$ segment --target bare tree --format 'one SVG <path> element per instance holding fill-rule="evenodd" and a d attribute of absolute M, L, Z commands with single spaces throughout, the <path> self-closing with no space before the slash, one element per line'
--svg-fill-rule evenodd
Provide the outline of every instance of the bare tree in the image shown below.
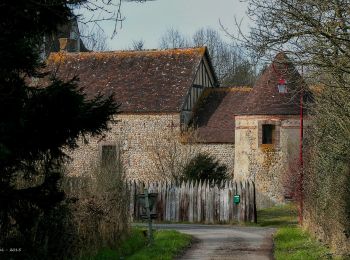
<path fill-rule="evenodd" d="M 156 1 L 154 0 L 103 0 L 101 1 L 87 0 L 85 1 L 80 1 L 78 4 L 72 5 L 72 10 L 74 14 L 78 17 L 81 24 L 93 24 L 101 29 L 102 29 L 100 22 L 105 21 L 114 21 L 114 28 L 111 36 L 112 38 L 117 35 L 118 29 L 122 27 L 122 24 L 125 18 L 122 14 L 122 2 L 136 2 L 143 3 L 149 1 Z"/>
<path fill-rule="evenodd" d="M 99 51 L 105 51 L 109 49 L 107 43 L 107 37 L 104 31 L 101 26 L 101 22 L 106 21 L 114 21 L 114 29 L 111 38 L 113 38 L 117 33 L 119 27 L 120 29 L 125 18 L 122 14 L 122 2 L 137 2 L 142 3 L 156 0 L 111 0 L 95 1 L 89 0 L 87 1 L 83 1 L 78 5 L 74 6 L 73 12 L 78 19 L 80 26 L 80 32 L 82 40 L 85 46 L 88 50 Z"/>
<path fill-rule="evenodd" d="M 249 7 L 248 14 L 255 24 L 248 35 L 243 35 L 243 45 L 250 48 L 257 57 L 265 57 L 269 58 L 277 52 L 286 50 L 293 62 L 307 69 L 308 82 L 318 86 L 314 90 L 314 102 L 309 111 L 312 116 L 312 122 L 308 144 L 306 165 L 300 170 L 301 174 L 305 173 L 305 182 L 301 182 L 301 188 L 305 193 L 305 205 L 309 226 L 320 238 L 329 243 L 339 252 L 346 252 L 350 246 L 350 213 L 349 209 L 350 201 L 349 191 L 350 175 L 349 159 L 350 155 L 350 92 L 350 4 L 348 0 L 312 0 L 249 0 Z"/>
<path fill-rule="evenodd" d="M 195 130 L 190 129 L 185 133 L 183 133 L 181 137 L 176 136 L 175 130 L 159 132 L 156 135 L 148 146 L 148 159 L 152 162 L 152 167 L 148 170 L 152 175 L 162 176 L 164 180 L 179 181 L 182 179 L 185 167 L 191 160 L 193 158 L 200 153 L 201 150 L 199 146 L 193 145 L 193 144 L 197 139 L 197 134 Z M 161 143 L 160 140 L 165 140 Z"/>
<path fill-rule="evenodd" d="M 235 56 L 235 50 L 221 39 L 220 35 L 217 31 L 210 28 L 202 28 L 195 32 L 192 38 L 194 46 L 200 47 L 201 46 L 207 46 L 214 66 L 217 74 L 220 80 L 223 80 L 228 74 L 235 62 L 231 59 Z"/>
<path fill-rule="evenodd" d="M 145 41 L 142 39 L 138 40 L 133 40 L 132 43 L 132 48 L 133 50 L 137 50 L 140 51 L 144 49 L 144 47 Z"/>
<path fill-rule="evenodd" d="M 249 0 L 249 5 L 248 16 L 256 23 L 249 35 L 240 35 L 244 37 L 243 43 L 259 57 L 265 55 L 269 58 L 277 52 L 287 50 L 290 57 L 297 64 L 307 66 L 308 70 L 313 72 L 310 77 L 319 79 L 322 83 L 331 87 L 348 85 L 348 77 L 350 70 L 349 60 L 350 56 L 349 20 L 350 16 L 349 5 L 349 1 L 345 0 L 337 0 L 327 1 L 317 0 L 313 1 L 301 0 L 283 0 L 279 1 L 273 0 L 262 1 L 258 0 Z M 334 80 L 329 81 L 327 77 L 323 77 L 324 73 L 331 75 Z"/>
<path fill-rule="evenodd" d="M 248 59 L 240 54 L 240 50 L 237 46 L 225 42 L 217 31 L 211 28 L 201 28 L 194 33 L 191 39 L 188 39 L 176 29 L 169 29 L 163 36 L 160 41 L 160 48 L 164 49 L 169 48 L 197 47 L 206 46 L 208 47 L 210 57 L 211 57 L 214 68 L 220 81 L 225 85 L 237 85 L 235 86 L 253 85 L 255 81 L 255 67 L 250 63 Z"/>
<path fill-rule="evenodd" d="M 191 45 L 188 39 L 182 34 L 177 30 L 173 28 L 169 28 L 161 38 L 160 41 L 160 47 L 161 49 L 180 48 L 188 47 Z"/>
<path fill-rule="evenodd" d="M 107 37 L 103 30 L 99 27 L 93 26 L 91 30 L 87 25 L 83 24 L 81 24 L 80 29 L 80 36 L 85 46 L 88 50 L 97 51 L 105 51 L 109 49 L 107 43 Z"/>

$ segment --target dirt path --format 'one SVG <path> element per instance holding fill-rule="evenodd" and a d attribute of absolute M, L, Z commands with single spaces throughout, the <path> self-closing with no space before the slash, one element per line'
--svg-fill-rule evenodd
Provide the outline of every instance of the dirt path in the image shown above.
<path fill-rule="evenodd" d="M 203 225 L 181 224 L 157 224 L 153 226 L 157 229 L 172 229 L 177 230 L 183 233 L 189 234 L 194 236 L 196 241 L 191 248 L 186 251 L 186 253 L 178 259 L 199 259 L 203 260 L 216 259 L 221 260 L 225 259 L 262 260 L 273 259 L 272 248 L 273 250 L 272 235 L 276 230 L 273 228 L 247 227 L 242 227 L 223 225 Z"/>

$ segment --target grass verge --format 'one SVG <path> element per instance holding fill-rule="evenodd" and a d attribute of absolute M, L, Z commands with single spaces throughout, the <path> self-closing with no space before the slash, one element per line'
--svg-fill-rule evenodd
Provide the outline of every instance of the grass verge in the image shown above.
<path fill-rule="evenodd" d="M 163 230 L 154 232 L 154 240 L 151 245 L 147 245 L 147 240 L 142 229 L 134 228 L 129 238 L 124 241 L 123 242 L 118 249 L 114 250 L 110 249 L 104 249 L 100 250 L 96 256 L 90 259 L 102 260 L 113 259 L 141 260 L 154 259 L 161 259 L 163 260 L 172 259 L 182 252 L 186 248 L 190 245 L 192 239 L 190 235 L 183 234 L 179 232 L 170 230 Z"/>
<path fill-rule="evenodd" d="M 297 208 L 294 204 L 290 203 L 285 205 L 264 209 L 258 211 L 258 220 L 257 225 L 264 227 L 274 227 L 278 228 L 274 236 L 274 256 L 276 260 L 301 260 L 336 259 L 343 259 L 341 258 L 334 258 L 327 247 L 323 245 L 310 236 L 308 232 L 304 231 L 298 226 L 297 215 Z"/>
<path fill-rule="evenodd" d="M 333 259 L 328 249 L 320 243 L 310 237 L 308 233 L 302 230 L 298 227 L 280 227 L 274 237 L 275 250 L 274 255 L 276 260 L 303 260 L 301 259 L 310 260 L 329 259 Z"/>
<path fill-rule="evenodd" d="M 101 249 L 95 257 L 89 259 L 125 259 L 125 257 L 131 255 L 135 252 L 141 249 L 145 246 L 146 242 L 146 239 L 141 229 L 134 228 L 131 232 L 129 237 L 122 242 L 118 249 L 111 249 L 107 248 Z"/>
<path fill-rule="evenodd" d="M 288 203 L 288 204 L 280 206 L 275 206 L 275 207 L 258 210 L 258 218 L 257 225 L 263 227 L 269 226 L 276 227 L 297 226 L 298 222 L 297 215 L 297 208 L 294 204 L 290 203 Z"/>
<path fill-rule="evenodd" d="M 135 260 L 158 259 L 166 260 L 172 259 L 180 253 L 186 248 L 188 247 L 191 241 L 191 236 L 176 231 L 166 230 L 162 230 L 156 232 L 154 236 L 154 242 L 151 246 L 147 246 L 143 248 L 139 251 L 132 255 L 126 259 Z"/>

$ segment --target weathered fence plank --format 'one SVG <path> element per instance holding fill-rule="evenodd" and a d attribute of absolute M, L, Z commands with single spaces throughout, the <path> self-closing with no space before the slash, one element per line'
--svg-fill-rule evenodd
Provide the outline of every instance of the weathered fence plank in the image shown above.
<path fill-rule="evenodd" d="M 130 182 L 128 185 L 130 193 L 130 212 L 132 220 L 138 220 L 141 206 L 136 199 L 136 195 L 144 192 L 144 188 L 148 188 L 150 192 L 154 192 L 158 193 L 156 205 L 157 221 L 172 221 L 177 222 L 181 221 L 192 222 L 217 223 L 240 222 L 247 221 L 254 222 L 256 218 L 255 193 L 255 186 L 253 182 L 239 182 L 229 181 L 218 184 L 207 181 L 184 182 L 177 184 L 170 182 L 156 182 L 152 183 Z M 241 201 L 237 206 L 233 202 L 233 195 L 241 195 Z"/>

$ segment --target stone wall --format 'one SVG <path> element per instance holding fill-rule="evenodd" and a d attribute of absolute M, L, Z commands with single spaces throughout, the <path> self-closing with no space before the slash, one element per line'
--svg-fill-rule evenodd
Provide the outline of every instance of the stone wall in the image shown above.
<path fill-rule="evenodd" d="M 101 151 L 103 145 L 116 145 L 119 147 L 121 159 L 128 179 L 148 181 L 163 180 L 179 173 L 180 168 L 184 165 L 198 152 L 207 152 L 215 157 L 228 166 L 228 170 L 231 175 L 233 174 L 234 151 L 234 144 L 185 144 L 181 143 L 180 132 L 180 117 L 178 113 L 171 114 L 121 114 L 117 115 L 114 122 L 110 124 L 111 129 L 102 136 L 96 137 L 88 137 L 88 143 L 81 140 L 79 147 L 70 153 L 73 160 L 67 165 L 67 171 L 73 175 L 89 174 L 101 159 Z"/>
<path fill-rule="evenodd" d="M 254 180 L 257 188 L 257 201 L 260 208 L 284 201 L 286 177 L 292 171 L 291 167 L 297 163 L 299 147 L 299 116 L 236 116 L 235 144 L 186 144 L 180 136 L 180 118 L 178 113 L 171 114 L 121 114 L 116 116 L 115 122 L 111 123 L 111 129 L 102 136 L 91 138 L 85 144 L 82 139 L 77 149 L 71 152 L 72 162 L 67 166 L 69 173 L 77 175 L 88 174 L 101 159 L 101 146 L 113 144 L 120 146 L 120 154 L 125 170 L 128 179 L 148 181 L 166 180 L 181 173 L 181 169 L 196 154 L 200 152 L 206 152 L 214 156 L 228 166 L 228 173 L 237 180 Z M 275 147 L 259 145 L 259 126 L 263 122 L 271 122 L 276 124 L 278 131 L 278 143 Z"/>
<path fill-rule="evenodd" d="M 200 151 L 209 153 L 211 155 L 215 156 L 219 161 L 227 166 L 227 170 L 228 174 L 232 177 L 233 180 L 234 176 L 234 171 L 235 145 L 233 144 L 224 143 L 222 144 L 197 144 L 197 147 L 198 145 Z"/>
<path fill-rule="evenodd" d="M 242 180 L 248 179 L 255 181 L 257 190 L 257 203 L 258 207 L 267 207 L 277 203 L 283 202 L 286 190 L 291 187 L 287 187 L 295 178 L 298 161 L 300 126 L 299 116 L 275 116 L 236 116 L 235 143 L 236 148 L 235 155 L 234 170 L 236 178 Z M 261 128 L 263 124 L 271 124 L 275 126 L 273 145 L 261 144 L 262 132 Z"/>

